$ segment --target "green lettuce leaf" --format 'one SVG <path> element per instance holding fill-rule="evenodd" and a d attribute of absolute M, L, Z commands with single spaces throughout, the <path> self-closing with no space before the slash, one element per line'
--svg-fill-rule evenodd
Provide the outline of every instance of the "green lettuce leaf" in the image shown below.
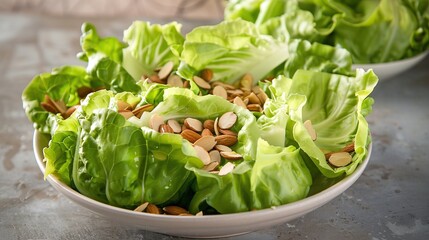
<path fill-rule="evenodd" d="M 367 154 L 367 146 L 370 140 L 369 133 L 368 124 L 363 114 L 370 108 L 370 102 L 365 100 L 372 91 L 377 83 L 378 79 L 372 71 L 365 72 L 359 68 L 356 73 L 356 77 L 350 77 L 332 74 L 300 70 L 294 75 L 293 79 L 281 78 L 275 79 L 273 83 L 277 89 L 277 94 L 285 94 L 289 108 L 290 121 L 288 122 L 286 135 L 289 139 L 290 143 L 296 143 L 326 177 L 335 177 L 345 174 L 350 175 Z M 346 166 L 335 168 L 330 166 L 325 158 L 324 152 L 336 152 L 354 141 L 355 151 L 353 158 L 352 163 Z M 317 138 L 314 142 L 302 122 L 310 119 L 317 134 Z M 283 93 L 278 88 L 283 86 L 288 88 L 283 90 Z M 291 83 L 277 83 L 283 81 Z"/>
<path fill-rule="evenodd" d="M 205 69 L 209 69 L 213 71 L 213 77 L 212 81 L 221 81 L 233 84 L 245 74 L 250 73 L 254 80 L 254 84 L 270 73 L 275 68 L 283 63 L 289 56 L 288 48 L 286 43 L 276 40 L 269 36 L 260 34 L 256 26 L 249 22 L 241 20 L 235 20 L 231 21 L 224 21 L 217 25 L 213 26 L 203 26 L 193 29 L 186 37 L 181 57 L 182 61 L 177 74 L 186 79 L 191 80 L 193 76 L 198 75 L 201 70 Z"/>
<path fill-rule="evenodd" d="M 123 50 L 123 56 L 124 54 L 122 65 L 136 81 L 140 80 L 142 76 L 150 76 L 154 74 L 155 70 L 163 66 L 168 62 L 173 62 L 176 70 L 179 64 L 179 57 L 181 53 L 184 39 L 180 32 L 181 25 L 175 22 L 163 25 L 155 24 L 151 25 L 149 22 L 135 21 L 124 33 L 124 40 L 129 46 Z"/>
<path fill-rule="evenodd" d="M 83 23 L 81 30 L 82 30 L 81 41 L 82 52 L 78 54 L 79 58 L 88 62 L 87 71 L 94 79 L 93 88 L 105 88 L 117 92 L 122 92 L 126 91 L 134 93 L 139 93 L 140 88 L 132 77 L 121 65 L 123 57 L 122 51 L 127 46 L 114 37 L 109 37 L 101 38 L 98 34 L 95 26 L 89 23 Z"/>
<path fill-rule="evenodd" d="M 241 212 L 272 207 L 292 202 L 303 198 L 307 196 L 312 181 L 310 173 L 300 155 L 299 150 L 292 146 L 286 148 L 273 146 L 269 145 L 266 141 L 259 139 L 257 146 L 257 154 L 254 161 L 245 161 L 238 164 L 231 173 L 221 176 L 194 168 L 190 168 L 195 171 L 197 182 L 197 190 L 191 202 L 190 207 L 190 212 L 198 212 L 208 206 L 215 209 L 218 213 L 230 213 Z"/>
<path fill-rule="evenodd" d="M 68 108 L 79 103 L 80 99 L 78 92 L 78 89 L 82 87 L 91 87 L 91 77 L 88 76 L 84 68 L 77 66 L 65 66 L 63 67 L 53 69 L 51 73 L 43 73 L 33 78 L 32 80 L 23 91 L 22 96 L 23 105 L 26 115 L 33 124 L 35 129 L 43 133 L 51 133 L 54 129 L 59 119 L 62 119 L 61 114 L 54 114 L 45 110 L 41 105 L 45 100 L 45 96 L 49 96 L 50 99 L 54 101 L 63 101 Z"/>

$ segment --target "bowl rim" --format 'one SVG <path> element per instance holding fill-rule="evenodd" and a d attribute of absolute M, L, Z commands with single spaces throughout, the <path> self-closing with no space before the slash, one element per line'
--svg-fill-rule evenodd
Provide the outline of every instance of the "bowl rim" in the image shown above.
<path fill-rule="evenodd" d="M 425 51 L 420 53 L 411 57 L 410 57 L 403 59 L 393 61 L 376 63 L 354 63 L 352 64 L 354 68 L 364 68 L 379 67 L 383 67 L 394 66 L 398 64 L 411 64 L 413 65 L 418 63 L 419 62 L 429 54 L 429 50 L 427 50 Z"/>
<path fill-rule="evenodd" d="M 183 216 L 165 215 L 161 214 L 157 215 L 144 212 L 137 212 L 132 210 L 114 206 L 94 200 L 78 192 L 59 180 L 57 177 L 52 174 L 44 177 L 52 186 L 65 195 L 62 191 L 66 192 L 76 199 L 80 199 L 88 204 L 93 206 L 97 209 L 102 209 L 116 214 L 129 215 L 139 218 L 146 218 L 164 220 L 178 220 L 182 222 L 186 222 L 195 223 L 195 219 L 211 221 L 217 221 L 224 218 L 233 219 L 241 219 L 244 217 L 250 217 L 254 218 L 268 214 L 278 218 L 284 216 L 285 211 L 291 215 L 303 212 L 302 209 L 306 209 L 306 213 L 310 212 L 317 208 L 322 206 L 336 197 L 340 195 L 356 182 L 366 168 L 370 158 L 372 150 L 372 142 L 368 145 L 367 154 L 352 174 L 346 176 L 338 182 L 327 188 L 315 194 L 294 202 L 269 208 L 252 211 L 214 215 L 192 216 Z M 33 149 L 38 166 L 42 173 L 45 174 L 45 167 L 43 159 L 43 147 L 40 138 L 44 135 L 35 129 L 33 136 Z M 307 208 L 307 206 L 313 206 L 313 208 Z M 71 198 L 69 195 L 65 197 Z M 77 202 L 78 205 L 83 205 Z"/>

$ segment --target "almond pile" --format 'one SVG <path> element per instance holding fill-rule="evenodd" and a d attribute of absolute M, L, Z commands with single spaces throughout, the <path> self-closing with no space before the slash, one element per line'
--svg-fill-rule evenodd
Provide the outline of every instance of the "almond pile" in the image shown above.
<path fill-rule="evenodd" d="M 255 112 L 263 112 L 263 106 L 268 97 L 264 91 L 258 86 L 253 86 L 253 77 L 249 74 L 244 75 L 237 86 L 232 85 L 218 81 L 211 81 L 213 78 L 213 72 L 209 69 L 203 69 L 199 75 L 193 77 L 193 81 L 202 89 L 208 90 L 210 94 L 216 95 L 228 100 L 233 103 L 244 108 L 246 108 L 250 111 Z M 164 84 L 174 87 L 178 87 L 189 88 L 190 86 L 189 81 L 185 80 L 173 73 L 173 62 L 168 62 L 151 76 L 142 76 L 143 79 L 148 79 L 149 82 Z"/>
<path fill-rule="evenodd" d="M 185 216 L 203 216 L 203 212 L 201 211 L 194 215 L 190 213 L 185 209 L 181 207 L 173 205 L 169 206 L 166 206 L 162 208 L 159 207 L 154 204 L 147 202 L 145 202 L 136 208 L 135 207 L 134 211 L 139 212 L 144 212 L 152 214 L 162 214 L 166 215 Z"/>
<path fill-rule="evenodd" d="M 231 130 L 237 121 L 237 115 L 232 112 L 227 112 L 214 120 L 210 119 L 203 121 L 193 118 L 188 117 L 181 121 L 170 119 L 168 121 L 164 121 L 163 117 L 155 114 L 150 119 L 150 123 L 149 124 L 151 128 L 161 133 L 168 133 L 179 134 L 185 139 L 192 143 L 198 157 L 204 164 L 204 170 L 221 175 L 225 175 L 232 171 L 234 167 L 234 163 L 226 164 L 221 168 L 219 169 L 222 158 L 228 161 L 242 160 L 242 155 L 235 152 L 230 148 L 237 143 L 238 140 L 236 131 Z"/>

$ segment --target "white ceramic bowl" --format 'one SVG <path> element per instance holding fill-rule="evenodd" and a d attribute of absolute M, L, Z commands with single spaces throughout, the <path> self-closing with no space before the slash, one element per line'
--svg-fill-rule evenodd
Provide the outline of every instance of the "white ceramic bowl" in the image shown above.
<path fill-rule="evenodd" d="M 368 155 L 355 171 L 355 172 L 329 187 L 321 191 L 302 200 L 273 208 L 248 212 L 231 214 L 199 216 L 179 216 L 157 215 L 140 212 L 136 212 L 104 204 L 86 197 L 60 181 L 54 176 L 50 175 L 46 178 L 52 186 L 71 200 L 80 205 L 111 220 L 124 224 L 137 227 L 146 230 L 170 235 L 199 238 L 225 237 L 247 233 L 290 221 L 318 208 L 330 201 L 341 194 L 353 184 L 361 175 L 368 163 L 371 152 L 371 145 L 368 154 Z M 48 143 L 50 137 L 35 131 L 33 141 L 33 145 L 37 163 L 43 173 L 45 169 L 42 150 Z"/>
<path fill-rule="evenodd" d="M 428 55 L 429 51 L 426 51 L 414 57 L 398 61 L 389 62 L 385 63 L 369 64 L 353 64 L 353 69 L 359 68 L 363 68 L 365 70 L 373 69 L 374 73 L 379 77 L 380 81 L 383 81 L 391 78 L 399 74 L 408 70 L 414 66 L 421 61 Z"/>

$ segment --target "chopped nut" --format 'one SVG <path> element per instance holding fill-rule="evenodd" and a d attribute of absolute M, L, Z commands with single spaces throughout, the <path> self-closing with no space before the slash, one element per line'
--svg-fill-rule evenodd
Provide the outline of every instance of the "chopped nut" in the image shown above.
<path fill-rule="evenodd" d="M 179 76 L 175 75 L 170 75 L 167 80 L 167 85 L 174 87 L 176 87 L 183 88 L 184 84 L 182 80 Z"/>
<path fill-rule="evenodd" d="M 159 131 L 160 126 L 164 123 L 163 117 L 159 115 L 155 114 L 151 116 L 149 124 L 151 126 L 149 127 L 156 131 Z"/>
<path fill-rule="evenodd" d="M 201 132 L 203 129 L 203 125 L 200 120 L 192 118 L 186 118 L 184 121 L 184 125 L 188 128 L 197 132 Z"/>
<path fill-rule="evenodd" d="M 203 79 L 197 76 L 194 76 L 193 79 L 196 84 L 200 87 L 204 89 L 210 89 L 211 87 L 209 83 Z"/>
<path fill-rule="evenodd" d="M 207 151 L 203 148 L 197 145 L 195 145 L 193 146 L 197 154 L 197 157 L 202 161 L 204 165 L 207 165 L 211 162 L 210 157 Z"/>
<path fill-rule="evenodd" d="M 227 91 L 223 87 L 219 85 L 220 86 L 215 86 L 213 89 L 213 95 L 215 95 L 221 97 L 225 99 L 227 99 L 227 95 L 228 95 Z"/>
<path fill-rule="evenodd" d="M 216 144 L 215 137 L 211 136 L 202 136 L 201 138 L 194 142 L 194 145 L 197 145 L 201 147 L 207 151 L 210 151 Z"/>
<path fill-rule="evenodd" d="M 180 133 L 182 130 L 182 128 L 179 122 L 173 119 L 171 119 L 167 121 L 167 124 L 173 129 L 174 133 Z"/>
<path fill-rule="evenodd" d="M 237 115 L 233 112 L 225 112 L 219 119 L 218 126 L 222 129 L 229 129 L 234 125 L 237 120 Z"/>
<path fill-rule="evenodd" d="M 317 139 L 317 135 L 315 129 L 313 127 L 311 120 L 307 120 L 304 122 L 304 126 L 309 134 L 312 140 L 315 141 Z"/>
<path fill-rule="evenodd" d="M 233 163 L 229 162 L 225 164 L 220 170 L 218 174 L 218 175 L 222 176 L 227 174 L 233 171 L 233 170 L 235 166 Z"/>
<path fill-rule="evenodd" d="M 226 159 L 229 160 L 238 160 L 242 159 L 242 155 L 235 152 L 220 152 L 220 155 Z"/>
<path fill-rule="evenodd" d="M 133 210 L 139 212 L 143 212 L 147 207 L 149 204 L 149 202 L 144 202 L 144 203 L 140 205 L 136 208 Z"/>
<path fill-rule="evenodd" d="M 336 167 L 342 167 L 348 165 L 352 160 L 352 156 L 347 152 L 335 152 L 337 153 L 332 153 L 328 160 L 330 164 L 331 164 Z"/>
<path fill-rule="evenodd" d="M 167 124 L 161 124 L 159 130 L 160 133 L 174 133 L 174 130 Z"/>

